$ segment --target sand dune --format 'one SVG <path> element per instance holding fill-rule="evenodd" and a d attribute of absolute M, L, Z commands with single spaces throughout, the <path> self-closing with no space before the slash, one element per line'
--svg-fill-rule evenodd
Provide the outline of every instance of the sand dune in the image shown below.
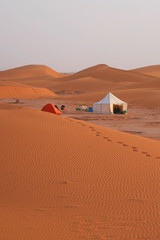
<path fill-rule="evenodd" d="M 55 71 L 50 68 L 43 65 L 28 65 L 30 66 L 25 66 L 8 70 L 6 71 L 0 71 L 0 98 L 28 98 L 47 97 L 56 96 L 55 92 L 49 90 L 48 87 L 51 83 L 56 82 L 58 78 L 64 76 L 64 74 L 61 74 Z"/>
<path fill-rule="evenodd" d="M 90 77 L 98 79 L 109 80 L 115 82 L 115 83 L 123 81 L 128 81 L 133 82 L 142 81 L 146 79 L 146 77 L 141 74 L 124 70 L 113 68 L 103 64 L 101 64 L 83 70 L 81 71 L 71 75 L 66 78 L 63 79 L 66 81 L 72 80 L 74 79 L 86 77 Z M 152 79 L 152 77 L 148 76 L 147 78 L 150 79 Z"/>
<path fill-rule="evenodd" d="M 4 78 L 14 79 L 30 78 L 40 76 L 45 76 L 47 75 L 58 78 L 64 76 L 64 74 L 59 73 L 48 67 L 43 65 L 29 65 L 20 67 L 12 69 L 11 69 L 4 71 L 0 71 L 0 78 L 6 79 Z"/>
<path fill-rule="evenodd" d="M 1 213 L 0 218 L 1 229 L 0 234 L 1 239 L 52 239 L 56 240 L 79 239 L 159 239 L 159 225 L 160 195 L 159 190 L 160 172 L 159 168 L 160 154 L 160 142 L 139 137 L 87 123 L 48 113 L 9 105 L 0 104 L 0 128 L 1 134 L 0 155 L 0 184 L 1 188 L 0 209 Z"/>
<path fill-rule="evenodd" d="M 146 107 L 152 108 L 152 105 L 160 107 L 160 89 L 159 87 L 160 83 L 159 79 L 154 77 L 129 71 L 122 70 L 111 68 L 105 65 L 99 65 L 84 70 L 64 78 L 59 78 L 59 81 L 55 84 L 49 86 L 48 88 L 53 91 L 60 92 L 67 92 L 70 90 L 72 91 L 72 95 L 65 97 L 65 99 L 72 100 L 79 100 L 84 102 L 88 101 L 91 103 L 101 100 L 109 91 L 115 93 L 125 101 L 133 105 L 137 105 L 141 107 Z M 146 104 L 146 98 L 152 100 Z M 76 94 L 78 90 L 81 95 L 74 94 L 74 91 Z M 131 98 L 129 97 L 131 92 Z M 129 89 L 128 94 L 127 89 Z M 159 92 L 158 94 L 157 89 Z M 145 89 L 148 88 L 148 90 Z"/>
<path fill-rule="evenodd" d="M 55 97 L 56 95 L 56 94 L 47 89 L 43 88 L 24 87 L 21 86 L 0 86 L 0 98 L 30 98 L 47 97 Z"/>
<path fill-rule="evenodd" d="M 57 72 L 48 67 L 41 65 L 28 65 L 30 66 L 26 66 L 8 70 L 6 71 L 0 71 L 0 98 L 30 98 L 45 97 L 56 96 L 56 94 L 48 89 L 45 88 L 42 86 L 47 85 L 47 80 L 50 81 L 47 79 L 53 79 L 64 76 L 64 74 L 57 73 Z M 38 80 L 38 85 L 37 83 Z"/>
<path fill-rule="evenodd" d="M 128 85 L 125 86 L 124 84 L 121 89 L 138 89 L 136 88 L 140 89 L 142 88 L 146 89 L 155 90 L 160 90 L 160 78 L 156 78 L 151 80 L 147 80 L 144 82 L 145 81 L 138 83 L 136 83 Z"/>
<path fill-rule="evenodd" d="M 109 90 L 109 89 L 113 89 L 118 88 L 124 85 L 128 85 L 136 83 L 154 79 L 154 78 L 149 76 L 145 76 L 141 74 L 136 73 L 118 69 L 112 68 L 106 65 L 98 65 L 90 68 L 88 68 L 74 74 L 67 76 L 64 78 L 60 78 L 57 84 L 53 86 L 56 90 L 60 90 L 62 87 L 67 88 L 78 89 L 79 87 L 83 88 L 82 87 L 85 80 L 84 90 L 88 91 L 95 90 L 96 90 L 97 87 L 102 89 L 103 91 L 104 87 Z"/>
<path fill-rule="evenodd" d="M 82 104 L 91 105 L 95 102 L 97 102 L 103 99 L 108 91 L 110 91 L 119 98 L 128 103 L 129 107 L 133 106 L 137 108 L 147 108 L 149 109 L 160 108 L 160 89 L 155 87 L 156 88 L 145 88 L 134 86 L 135 87 L 127 86 L 129 87 L 124 86 L 124 88 L 115 89 L 105 88 L 101 90 L 97 88 L 97 91 L 86 92 L 82 93 L 79 95 L 75 95 L 73 94 L 68 96 L 64 96 L 60 97 L 65 101 L 75 101 L 81 102 L 78 104 Z"/>
<path fill-rule="evenodd" d="M 100 64 L 83 70 L 74 74 L 68 75 L 64 75 L 57 73 L 53 70 L 45 66 L 37 65 L 32 66 L 32 65 L 0 72 L 0 86 L 17 86 L 24 87 L 23 91 L 25 98 L 28 94 L 28 98 L 32 97 L 31 93 L 27 92 L 28 91 L 33 92 L 33 88 L 46 88 L 54 93 L 56 92 L 62 98 L 65 100 L 79 101 L 92 103 L 100 100 L 110 91 L 114 93 L 123 100 L 129 103 L 129 104 L 141 107 L 160 107 L 160 78 L 156 78 L 155 76 L 150 76 L 146 74 L 145 70 L 152 72 L 160 66 L 153 66 L 139 70 L 132 71 L 128 71 L 112 68 L 104 64 Z M 14 89 L 13 94 L 6 94 L 0 95 L 4 97 L 4 98 L 8 96 L 14 97 L 18 97 L 17 92 L 20 92 L 15 90 Z M 45 89 L 45 93 L 41 90 L 43 97 L 47 93 Z M 33 87 L 29 91 L 27 86 Z M 19 97 L 23 97 L 23 94 L 19 94 Z M 8 87 L 8 91 L 11 92 L 11 91 Z M 49 96 L 52 94 L 48 92 Z"/>
<path fill-rule="evenodd" d="M 145 74 L 150 76 L 159 77 L 160 77 L 160 65 L 151 65 L 153 66 L 149 66 L 145 67 L 132 70 L 132 72 L 140 73 Z"/>
<path fill-rule="evenodd" d="M 143 88 L 133 88 L 135 89 L 131 89 L 119 90 L 113 91 L 114 94 L 120 98 L 123 99 L 131 105 L 136 107 L 139 108 L 147 108 L 149 109 L 160 108 L 160 88 L 159 90 L 153 89 L 155 90 Z"/>

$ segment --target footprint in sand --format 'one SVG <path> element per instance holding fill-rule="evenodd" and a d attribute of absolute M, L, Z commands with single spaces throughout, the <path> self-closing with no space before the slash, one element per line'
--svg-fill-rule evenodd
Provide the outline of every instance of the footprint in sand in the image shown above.
<path fill-rule="evenodd" d="M 140 153 L 144 154 L 148 157 L 153 157 L 151 155 L 146 152 L 142 152 Z"/>
<path fill-rule="evenodd" d="M 108 137 L 103 137 L 103 138 L 108 140 Z"/>
<path fill-rule="evenodd" d="M 96 136 L 100 136 L 100 134 L 96 134 Z"/>
<path fill-rule="evenodd" d="M 122 144 L 124 143 L 119 141 L 116 143 Z"/>
<path fill-rule="evenodd" d="M 61 181 L 60 184 L 64 185 L 68 184 L 68 182 L 64 180 L 65 181 Z"/>
<path fill-rule="evenodd" d="M 123 146 L 128 147 L 130 145 L 124 144 L 123 145 Z"/>
<path fill-rule="evenodd" d="M 85 125 L 81 123 L 77 123 L 80 124 L 78 125 L 85 126 Z"/>
<path fill-rule="evenodd" d="M 95 131 L 96 131 L 94 128 L 90 130 Z"/>
<path fill-rule="evenodd" d="M 156 156 L 155 158 L 160 159 L 160 156 Z"/>

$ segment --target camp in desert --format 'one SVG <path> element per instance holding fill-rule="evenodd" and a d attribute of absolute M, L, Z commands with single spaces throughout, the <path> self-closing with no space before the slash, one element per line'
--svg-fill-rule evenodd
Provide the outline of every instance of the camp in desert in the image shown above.
<path fill-rule="evenodd" d="M 123 240 L 160 240 L 160 234 L 160 91 L 159 32 L 157 27 L 160 20 L 159 10 L 160 4 L 147 1 L 97 1 L 66 0 L 44 1 L 6 1 L 2 0 L 0 10 L 1 30 L 0 91 L 0 240 Z"/>

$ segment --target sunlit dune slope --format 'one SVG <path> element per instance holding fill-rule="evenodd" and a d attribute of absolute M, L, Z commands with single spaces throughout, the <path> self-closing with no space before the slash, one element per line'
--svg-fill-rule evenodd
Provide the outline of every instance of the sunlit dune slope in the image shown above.
<path fill-rule="evenodd" d="M 148 81 L 154 79 L 153 77 L 149 76 L 145 76 L 145 75 L 127 71 L 118 69 L 112 68 L 106 65 L 96 65 L 98 66 L 91 67 L 74 74 L 67 76 L 64 78 L 60 78 L 58 82 L 56 84 L 50 85 L 49 89 L 59 91 L 63 89 L 70 90 L 78 90 L 86 92 L 100 91 L 104 91 L 106 88 L 106 91 L 110 91 L 114 89 L 117 89 L 122 88 L 128 86 L 132 84 L 144 82 L 148 80 Z"/>
<path fill-rule="evenodd" d="M 131 84 L 129 85 L 123 86 L 123 89 L 134 89 L 138 88 L 141 89 L 141 88 L 153 90 L 160 90 L 160 78 L 155 78 L 153 79 L 149 80 L 151 79 L 138 83 Z"/>
<path fill-rule="evenodd" d="M 0 80 L 1 78 L 6 79 L 18 79 L 27 78 L 40 77 L 48 75 L 49 76 L 57 78 L 64 76 L 64 74 L 59 73 L 48 67 L 43 65 L 29 65 L 20 67 L 12 69 L 11 69 L 4 71 L 0 71 Z"/>
<path fill-rule="evenodd" d="M 94 102 L 99 101 L 110 91 L 114 93 L 123 100 L 133 105 L 141 107 L 160 107 L 160 78 L 156 78 L 155 76 L 150 76 L 145 73 L 138 72 L 132 71 L 128 71 L 112 68 L 104 64 L 100 64 L 83 70 L 74 74 L 69 75 L 65 75 L 65 77 L 61 74 L 57 73 L 53 70 L 47 67 L 39 65 L 32 65 L 6 71 L 0 73 L 0 86 L 17 86 L 24 87 L 25 88 L 28 86 L 32 87 L 32 92 L 33 88 L 46 88 L 54 93 L 56 92 L 62 99 L 62 96 L 64 100 L 69 100 L 93 103 Z M 158 69 L 158 65 L 146 68 L 152 70 Z M 14 90 L 15 96 L 13 93 L 11 97 L 18 97 L 16 92 L 19 92 Z M 32 97 L 31 94 L 26 92 L 25 97 L 26 98 L 28 93 L 28 98 Z M 19 97 L 24 97 L 20 93 Z M 3 90 L 1 87 L 1 93 Z M 5 96 L 4 92 L 3 94 L 4 98 Z M 52 94 L 48 92 L 49 95 Z"/>
<path fill-rule="evenodd" d="M 91 124 L 44 112 L 9 105 L 0 104 L 0 130 L 1 134 L 0 153 L 0 189 L 1 193 L 0 204 L 0 222 L 1 228 L 0 239 L 52 239 L 56 240 L 79 239 L 159 239 L 159 232 L 160 188 L 159 184 L 160 180 L 160 142 L 131 135 Z"/>
<path fill-rule="evenodd" d="M 151 66 L 150 66 L 139 68 L 132 70 L 132 72 L 140 73 L 156 77 L 160 77 L 160 65 L 153 65 Z"/>
<path fill-rule="evenodd" d="M 115 94 L 117 96 L 122 99 L 123 99 L 130 104 L 131 104 L 137 107 L 156 108 L 160 108 L 160 78 L 155 78 L 155 79 L 144 81 L 146 82 L 136 83 L 129 86 L 125 86 L 121 89 L 120 89 L 113 91 Z"/>
<path fill-rule="evenodd" d="M 6 71 L 0 71 L 0 98 L 30 98 L 45 97 L 56 96 L 56 94 L 45 87 L 52 79 L 56 79 L 60 77 L 65 75 L 56 72 L 48 67 L 41 65 L 28 65 L 30 66 L 26 66 L 8 70 Z"/>
<path fill-rule="evenodd" d="M 12 86 L 0 86 L 0 98 L 30 98 L 47 97 L 52 97 L 56 96 L 56 94 L 45 88 L 35 88 L 31 87 L 17 86 L 16 85 L 14 86 L 10 85 Z"/>
<path fill-rule="evenodd" d="M 50 88 L 51 90 L 60 91 L 60 89 L 72 90 L 72 92 L 79 90 L 80 94 L 76 95 L 73 94 L 69 96 L 65 97 L 65 99 L 72 100 L 78 100 L 84 102 L 88 101 L 91 103 L 99 101 L 110 91 L 114 93 L 123 100 L 130 104 L 140 107 L 150 107 L 148 108 L 156 107 L 160 107 L 160 79 L 154 77 L 139 73 L 135 73 L 131 71 L 128 71 L 111 68 L 105 65 L 99 65 L 91 68 L 86 69 L 78 73 L 72 75 L 65 78 L 60 78 L 58 83 L 53 87 L 55 88 Z"/>
<path fill-rule="evenodd" d="M 160 108 L 160 90 L 143 88 L 133 88 L 135 89 L 132 89 L 116 90 L 112 92 L 118 97 L 122 99 L 128 103 L 129 103 L 129 106 L 133 105 L 134 106 L 137 108 L 143 108 L 143 107 L 151 109 Z"/>
<path fill-rule="evenodd" d="M 110 91 L 119 98 L 129 104 L 129 108 L 131 105 L 139 108 L 143 108 L 143 107 L 152 109 L 155 108 L 160 108 L 160 94 L 159 81 L 157 84 L 155 81 L 155 85 L 151 83 L 150 82 L 151 87 L 149 87 L 149 83 L 145 88 L 143 84 L 140 84 L 140 86 L 135 85 L 131 86 L 125 86 L 122 88 L 116 89 L 104 87 L 103 90 L 98 87 L 97 86 L 97 90 L 90 92 L 86 92 L 78 94 L 80 95 L 73 94 L 66 96 L 64 96 L 60 97 L 64 100 L 67 100 L 78 101 L 82 104 L 88 104 L 90 105 L 103 99 L 107 93 L 109 91 Z"/>
<path fill-rule="evenodd" d="M 70 81 L 86 77 L 91 77 L 97 79 L 101 79 L 105 81 L 111 81 L 117 83 L 122 81 L 127 82 L 129 82 L 128 81 L 132 83 L 136 82 L 145 81 L 147 77 L 147 79 L 152 79 L 153 77 L 148 76 L 144 76 L 141 74 L 124 70 L 113 68 L 103 64 L 99 64 L 101 65 L 98 65 L 88 68 L 76 73 L 64 78 L 61 78 L 61 80 L 68 81 Z"/>
<path fill-rule="evenodd" d="M 11 86 L 24 87 L 28 87 L 28 85 L 25 85 L 25 84 L 10 80 L 5 80 L 7 79 L 3 80 L 0 79 L 0 87 L 4 86 L 2 87 L 7 86 Z"/>

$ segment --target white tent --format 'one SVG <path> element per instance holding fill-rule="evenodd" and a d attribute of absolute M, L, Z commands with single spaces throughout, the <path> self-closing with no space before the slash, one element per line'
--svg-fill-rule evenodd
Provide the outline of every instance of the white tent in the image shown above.
<path fill-rule="evenodd" d="M 101 113 L 110 114 L 114 113 L 116 108 L 118 107 L 121 111 L 121 112 L 126 111 L 127 111 L 127 103 L 121 100 L 116 97 L 111 93 L 109 92 L 102 100 L 98 102 L 93 104 L 93 112 L 96 113 Z"/>

